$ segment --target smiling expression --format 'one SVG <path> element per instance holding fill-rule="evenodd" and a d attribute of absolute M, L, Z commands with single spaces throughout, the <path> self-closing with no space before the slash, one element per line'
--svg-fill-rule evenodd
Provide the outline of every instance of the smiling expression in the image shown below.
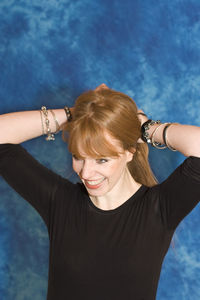
<path fill-rule="evenodd" d="M 116 150 L 118 146 L 119 152 L 119 156 L 115 157 L 109 157 L 97 158 L 89 157 L 83 154 L 79 157 L 73 156 L 73 169 L 79 176 L 86 188 L 90 196 L 104 196 L 109 192 L 117 185 L 119 181 L 127 171 L 127 163 L 132 160 L 133 154 L 128 151 L 123 151 L 116 142 L 116 141 L 112 141 L 112 144 L 116 143 Z"/>

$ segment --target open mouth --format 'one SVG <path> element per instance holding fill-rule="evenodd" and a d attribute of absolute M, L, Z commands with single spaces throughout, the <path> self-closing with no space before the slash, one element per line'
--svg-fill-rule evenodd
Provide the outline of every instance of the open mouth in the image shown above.
<path fill-rule="evenodd" d="M 102 178 L 98 180 L 84 180 L 85 186 L 90 189 L 95 189 L 99 188 L 105 179 L 106 178 Z"/>

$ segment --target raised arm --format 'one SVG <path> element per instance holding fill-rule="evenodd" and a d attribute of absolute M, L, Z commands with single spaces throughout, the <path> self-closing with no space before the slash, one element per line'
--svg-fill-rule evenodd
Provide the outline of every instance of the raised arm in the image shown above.
<path fill-rule="evenodd" d="M 45 122 L 45 118 L 44 114 L 39 111 L 24 111 L 22 112 L 17 112 L 0 115 L 0 144 L 8 143 L 15 144 L 21 143 L 28 140 L 32 139 L 47 133 L 47 128 Z M 52 133 L 57 131 L 55 117 L 61 129 L 67 119 L 64 109 L 54 109 L 52 113 L 49 109 L 48 111 L 49 127 Z"/>
<path fill-rule="evenodd" d="M 167 140 L 167 144 L 172 148 L 180 152 L 185 156 L 193 156 L 200 157 L 200 127 L 189 125 L 183 125 L 175 123 L 173 125 L 173 123 L 167 128 L 165 136 Z M 151 126 L 147 132 L 149 133 L 149 137 L 152 138 L 152 134 L 154 136 L 153 138 L 155 142 L 162 144 L 164 144 L 163 133 L 166 124 L 155 124 Z M 139 115 L 138 115 L 140 119 L 142 124 L 148 120 L 146 116 L 140 115 L 141 111 L 139 111 Z"/>
<path fill-rule="evenodd" d="M 67 115 L 64 109 L 57 109 L 55 110 L 46 112 L 34 111 L 11 113 L 0 116 L 0 175 L 6 180 L 8 184 L 35 208 L 40 214 L 49 228 L 50 214 L 53 210 L 51 206 L 55 204 L 56 191 L 59 190 L 59 186 L 65 186 L 67 190 L 71 189 L 72 183 L 53 172 L 41 164 L 30 155 L 22 146 L 17 144 L 39 136 L 47 132 L 47 127 L 44 120 L 49 119 L 49 127 L 52 133 L 56 131 L 64 125 L 67 121 Z M 46 117 L 44 113 L 49 113 Z"/>
<path fill-rule="evenodd" d="M 169 145 L 173 148 L 180 152 L 185 156 L 193 156 L 200 157 L 200 127 L 188 125 L 175 124 L 172 124 L 167 130 L 167 137 Z M 162 127 L 155 137 L 157 141 L 163 143 L 163 131 L 164 125 L 162 125 Z"/>

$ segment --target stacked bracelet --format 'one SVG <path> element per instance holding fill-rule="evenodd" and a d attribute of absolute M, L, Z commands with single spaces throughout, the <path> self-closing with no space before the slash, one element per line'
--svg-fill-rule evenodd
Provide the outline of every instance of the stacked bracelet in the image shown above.
<path fill-rule="evenodd" d="M 46 139 L 48 141 L 55 140 L 54 134 L 51 131 L 50 126 L 50 122 L 48 118 L 48 112 L 45 106 L 43 106 L 41 107 L 41 111 L 43 114 L 45 119 L 46 131 L 47 136 Z"/>
<path fill-rule="evenodd" d="M 40 112 L 41 120 L 42 132 L 43 136 L 46 132 L 47 135 L 45 139 L 48 141 L 56 140 L 55 139 L 54 133 L 51 132 L 50 123 L 48 116 L 48 111 L 46 107 L 47 106 L 42 106 Z M 55 134 L 59 132 L 60 130 L 60 126 L 57 119 L 55 114 L 53 110 L 49 110 L 52 115 L 53 119 L 55 123 Z M 72 119 L 72 115 L 70 109 L 66 106 L 65 105 L 64 110 L 65 112 L 67 117 L 67 121 L 69 121 Z M 46 126 L 46 128 L 44 128 L 44 123 Z"/>
<path fill-rule="evenodd" d="M 175 123 L 165 123 L 161 124 L 160 120 L 155 121 L 153 120 L 147 120 L 141 127 L 141 137 L 143 141 L 150 144 L 154 147 L 158 149 L 163 149 L 168 148 L 173 151 L 177 151 L 169 145 L 167 138 L 167 129 L 173 124 L 177 124 Z M 159 143 L 154 140 L 156 132 L 158 131 L 161 125 L 165 125 L 166 125 L 163 130 L 163 144 Z M 151 129 L 149 128 L 155 124 L 160 124 L 159 127 L 158 125 L 149 138 L 149 135 L 148 130 Z"/>

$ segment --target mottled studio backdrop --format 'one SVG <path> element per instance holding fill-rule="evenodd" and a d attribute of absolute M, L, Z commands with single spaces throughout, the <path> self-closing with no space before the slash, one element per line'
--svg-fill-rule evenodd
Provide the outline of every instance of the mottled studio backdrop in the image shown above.
<path fill-rule="evenodd" d="M 86 89 L 94 88 L 102 82 L 133 97 L 151 118 L 200 125 L 200 0 L 69 0 L 0 0 L 0 113 L 33 109 L 39 109 L 43 104 L 50 108 L 72 105 L 76 96 Z M 1 178 L 0 183 L 0 300 L 43 300 L 46 296 L 48 269 L 48 239 L 46 227 L 33 208 L 11 190 Z M 200 300 L 200 210 L 198 206 L 179 226 L 172 245 L 164 262 L 159 285 L 157 300 Z M 31 153 L 44 164 L 63 175 L 75 180 L 72 174 L 70 156 L 58 135 L 56 141 L 48 144 L 42 137 L 23 144 Z M 168 150 L 151 150 L 150 159 L 159 181 L 165 179 L 178 164 L 183 161 L 184 157 Z"/>

